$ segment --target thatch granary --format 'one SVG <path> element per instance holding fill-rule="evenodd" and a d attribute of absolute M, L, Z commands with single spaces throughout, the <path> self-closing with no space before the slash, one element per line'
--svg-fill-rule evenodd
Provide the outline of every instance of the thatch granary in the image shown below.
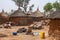
<path fill-rule="evenodd" d="M 33 23 L 34 21 L 38 21 L 42 19 L 39 18 L 43 17 L 43 14 L 40 14 L 40 11 L 38 10 L 34 12 L 30 12 L 32 13 L 30 15 L 29 12 L 25 13 L 20 10 L 16 10 L 16 11 L 12 13 L 9 19 L 10 21 L 15 23 L 17 25 L 29 25 Z"/>
<path fill-rule="evenodd" d="M 50 24 L 49 31 L 49 35 L 53 35 L 54 37 L 58 35 L 60 38 L 60 11 L 56 11 L 52 13 L 51 13 L 49 17 L 46 17 L 50 19 L 50 21 L 49 26 Z"/>
<path fill-rule="evenodd" d="M 43 19 L 44 15 L 42 12 L 41 13 L 37 7 L 37 10 L 29 15 L 29 17 L 32 17 L 34 21 L 41 21 L 39 20 Z"/>
<path fill-rule="evenodd" d="M 15 24 L 16 25 L 27 25 L 31 23 L 31 21 L 32 23 L 31 18 L 26 17 L 28 16 L 20 10 L 16 10 L 16 11 L 12 13 L 9 19 L 9 20 Z"/>
<path fill-rule="evenodd" d="M 0 24 L 1 24 L 5 23 L 9 21 L 9 17 L 6 11 L 5 13 L 3 9 L 1 13 L 0 11 Z"/>

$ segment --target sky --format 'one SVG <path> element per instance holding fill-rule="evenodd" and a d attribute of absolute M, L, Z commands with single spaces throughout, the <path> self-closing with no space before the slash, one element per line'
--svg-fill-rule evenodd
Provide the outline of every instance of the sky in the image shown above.
<path fill-rule="evenodd" d="M 11 0 L 0 0 L 0 10 L 1 12 L 3 8 L 5 11 L 6 12 L 11 12 L 11 10 L 17 10 L 18 7 L 14 4 L 16 3 Z M 33 4 L 34 4 L 33 12 L 34 11 L 35 11 L 38 7 L 40 11 L 43 12 L 44 11 L 43 8 L 46 3 L 51 2 L 52 3 L 56 1 L 57 0 L 30 0 L 29 6 Z"/>

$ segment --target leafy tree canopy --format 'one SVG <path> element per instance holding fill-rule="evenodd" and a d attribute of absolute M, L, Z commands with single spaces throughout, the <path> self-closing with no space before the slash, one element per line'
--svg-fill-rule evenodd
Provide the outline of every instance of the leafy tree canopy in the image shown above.
<path fill-rule="evenodd" d="M 60 4 L 56 1 L 57 2 L 53 3 L 53 8 L 58 9 L 60 9 Z"/>
<path fill-rule="evenodd" d="M 51 3 L 47 3 L 44 7 L 45 12 L 46 11 L 50 11 L 52 8 L 52 4 Z"/>

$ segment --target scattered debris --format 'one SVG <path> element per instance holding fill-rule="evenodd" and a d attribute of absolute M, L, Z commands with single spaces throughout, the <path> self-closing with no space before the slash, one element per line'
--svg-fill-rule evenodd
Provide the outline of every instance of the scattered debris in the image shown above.
<path fill-rule="evenodd" d="M 26 34 L 27 35 L 32 35 L 32 31 L 31 27 L 28 27 Z"/>
<path fill-rule="evenodd" d="M 34 23 L 30 25 L 33 29 L 42 29 L 44 27 L 41 27 L 45 24 L 44 23 L 43 21 L 39 22 L 34 22 Z"/>
<path fill-rule="evenodd" d="M 33 32 L 33 36 L 39 36 L 39 32 Z"/>
<path fill-rule="evenodd" d="M 11 28 L 11 25 L 6 23 L 2 25 L 5 27 L 3 28 Z"/>
<path fill-rule="evenodd" d="M 17 31 L 17 33 L 21 33 L 26 32 L 27 29 L 25 28 L 19 28 Z"/>

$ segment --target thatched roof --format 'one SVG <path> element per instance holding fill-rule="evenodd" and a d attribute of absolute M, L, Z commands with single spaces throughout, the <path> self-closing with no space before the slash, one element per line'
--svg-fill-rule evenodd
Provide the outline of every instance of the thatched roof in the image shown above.
<path fill-rule="evenodd" d="M 1 12 L 0 15 L 0 24 L 4 23 L 9 21 L 9 15 L 5 12 Z"/>
<path fill-rule="evenodd" d="M 17 10 L 11 14 L 11 17 L 19 17 L 23 16 L 26 17 L 24 16 L 35 17 L 43 17 L 44 16 L 43 13 L 40 12 L 38 8 L 35 12 L 30 12 L 30 11 L 26 13 L 22 12 L 21 10 Z"/>
<path fill-rule="evenodd" d="M 51 19 L 60 18 L 60 10 L 56 10 L 58 11 L 55 11 L 48 15 L 47 18 L 53 18 Z"/>
<path fill-rule="evenodd" d="M 1 16 L 6 17 L 10 16 L 6 13 L 1 13 Z"/>
<path fill-rule="evenodd" d="M 0 17 L 8 18 L 10 16 L 6 13 L 8 12 L 2 12 L 4 11 L 0 12 Z"/>
<path fill-rule="evenodd" d="M 26 16 L 21 10 L 17 10 L 15 11 L 9 16 L 14 17 Z"/>
<path fill-rule="evenodd" d="M 34 17 L 43 17 L 44 16 L 43 13 L 40 12 L 38 8 L 37 10 L 29 15 L 29 16 Z"/>

